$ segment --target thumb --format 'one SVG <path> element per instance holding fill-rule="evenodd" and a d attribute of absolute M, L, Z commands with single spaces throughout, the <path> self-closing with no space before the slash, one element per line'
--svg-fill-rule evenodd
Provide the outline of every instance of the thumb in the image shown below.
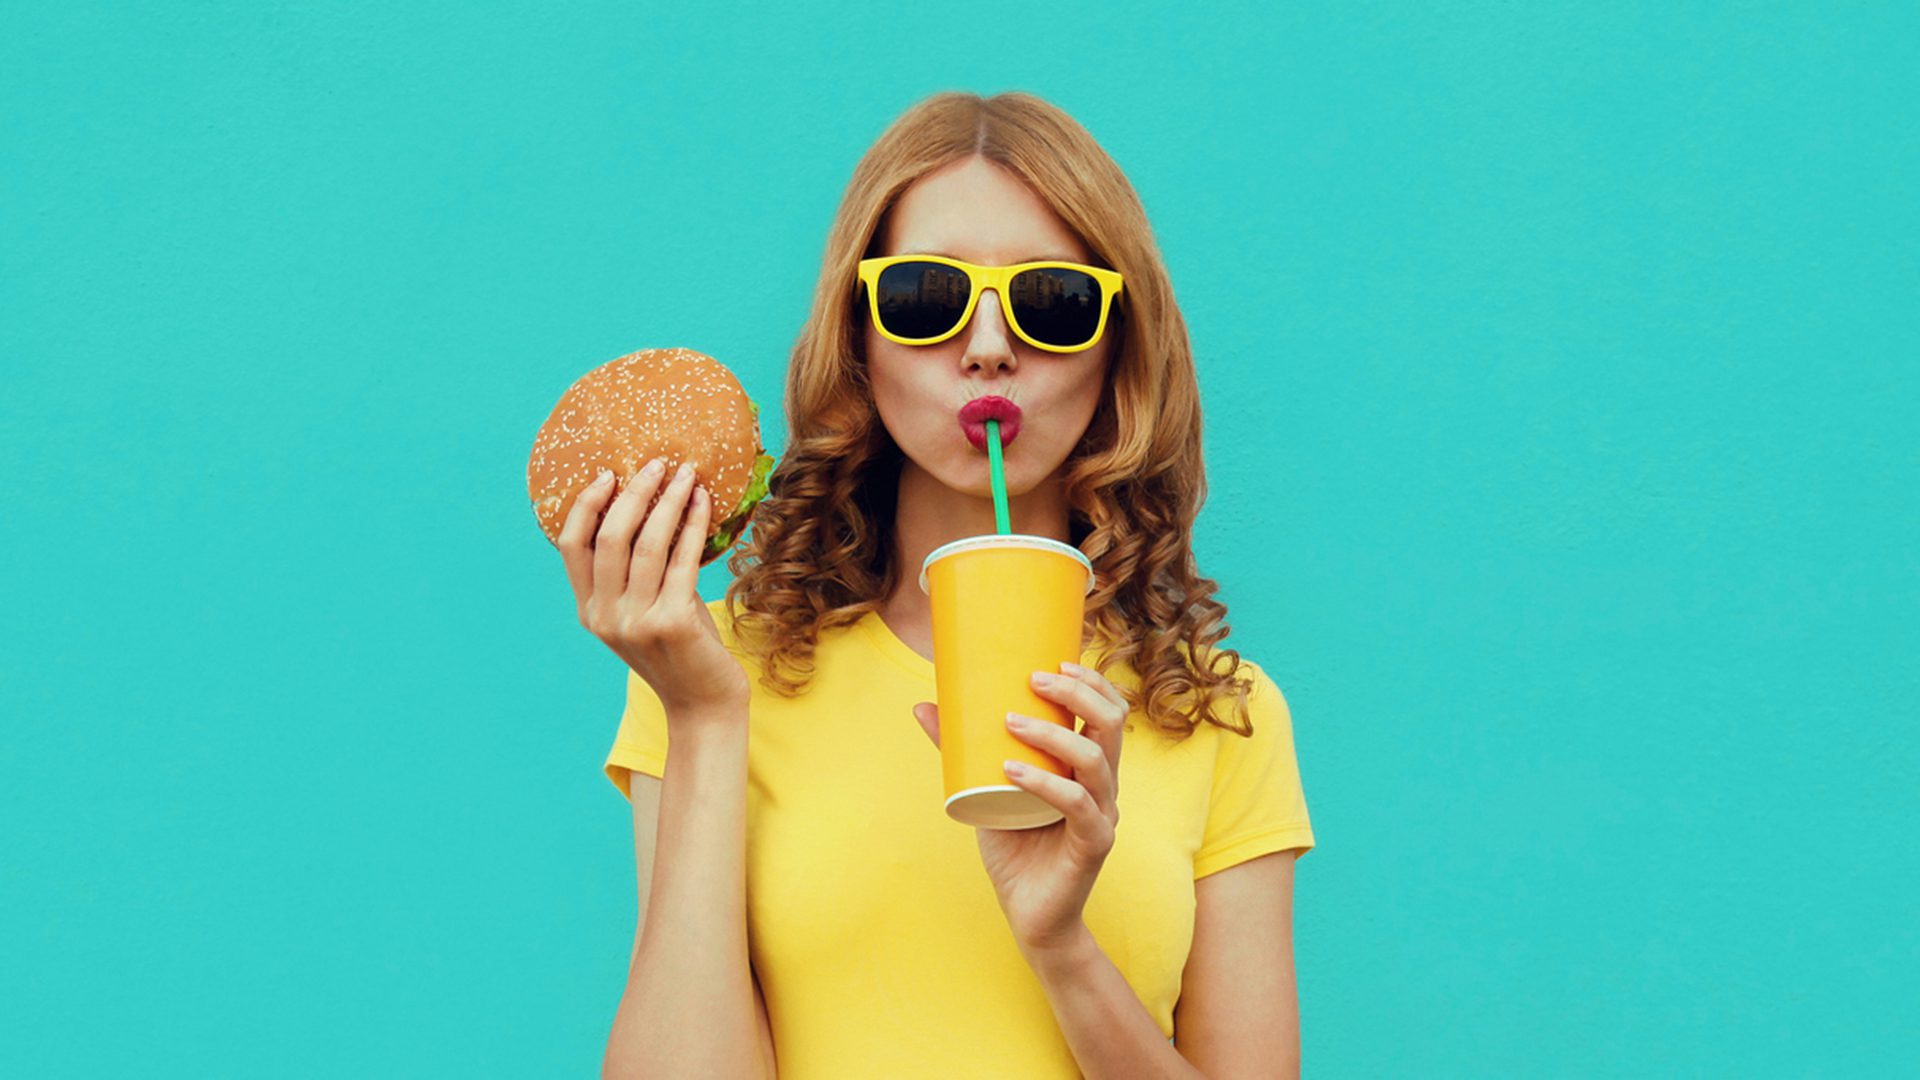
<path fill-rule="evenodd" d="M 937 705 L 930 702 L 921 702 L 914 705 L 912 710 L 916 719 L 936 748 L 940 747 L 939 726 Z"/>

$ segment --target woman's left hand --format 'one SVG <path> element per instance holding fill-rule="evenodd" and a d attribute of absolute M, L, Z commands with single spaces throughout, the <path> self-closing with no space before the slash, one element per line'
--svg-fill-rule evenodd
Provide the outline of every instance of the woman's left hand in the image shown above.
<path fill-rule="evenodd" d="M 1122 727 L 1131 709 L 1118 689 L 1097 671 L 1065 663 L 1049 684 L 1035 673 L 1032 684 L 1038 694 L 1065 707 L 1083 722 L 1078 732 L 1045 719 L 1026 717 L 1024 725 L 1008 727 L 1018 739 L 1047 753 L 1071 768 L 1072 778 L 1063 778 L 1030 766 L 1008 780 L 1063 812 L 1064 819 L 1043 827 L 1009 830 L 976 828 L 982 859 L 1014 936 L 1023 949 L 1043 949 L 1068 942 L 1081 925 L 1085 903 L 1114 840 L 1119 817 L 1117 799 Z M 939 741 L 937 705 L 923 701 L 914 706 L 913 713 L 937 748 Z"/>

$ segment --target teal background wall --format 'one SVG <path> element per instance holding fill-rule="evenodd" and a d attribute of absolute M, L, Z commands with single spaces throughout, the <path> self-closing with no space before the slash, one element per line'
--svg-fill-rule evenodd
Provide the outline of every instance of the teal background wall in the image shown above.
<path fill-rule="evenodd" d="M 1213 5 L 1174 15 L 1148 4 L 877 9 L 509 4 L 93 4 L 10 4 L 0 16 L 0 584 L 0 823 L 0 1042 L 13 1076 L 592 1076 L 624 978 L 636 901 L 628 809 L 599 771 L 622 704 L 623 666 L 578 625 L 559 559 L 536 530 L 523 487 L 530 438 L 566 384 L 593 365 L 644 345 L 692 344 L 729 362 L 761 402 L 776 450 L 784 356 L 805 314 L 831 215 L 858 155 L 900 111 L 937 89 L 1032 90 L 1074 114 L 1126 169 L 1152 216 L 1203 371 L 1211 490 L 1196 544 L 1232 611 L 1230 644 L 1269 667 L 1289 697 L 1318 848 L 1299 870 L 1294 931 L 1308 1076 L 1881 1076 L 1916 1058 L 1916 696 L 1916 158 L 1920 19 L 1911 5 Z M 745 313 L 704 305 L 709 276 L 747 259 L 763 306 Z"/>

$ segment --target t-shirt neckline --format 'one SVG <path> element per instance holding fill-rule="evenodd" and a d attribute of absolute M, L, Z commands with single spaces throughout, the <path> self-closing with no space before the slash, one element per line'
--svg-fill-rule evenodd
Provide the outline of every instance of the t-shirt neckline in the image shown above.
<path fill-rule="evenodd" d="M 864 629 L 875 648 L 909 674 L 928 682 L 934 681 L 935 675 L 932 661 L 921 655 L 897 636 L 885 623 L 876 610 L 870 610 L 861 618 L 860 625 Z"/>

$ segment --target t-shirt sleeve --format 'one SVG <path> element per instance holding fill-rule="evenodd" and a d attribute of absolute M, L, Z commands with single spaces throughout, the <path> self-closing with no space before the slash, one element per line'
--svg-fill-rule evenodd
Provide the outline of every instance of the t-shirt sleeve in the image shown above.
<path fill-rule="evenodd" d="M 1253 732 L 1250 738 L 1218 728 L 1214 731 L 1219 740 L 1207 819 L 1201 844 L 1194 856 L 1195 880 L 1267 853 L 1297 848 L 1296 859 L 1304 856 L 1314 843 L 1297 764 L 1289 708 L 1279 688 L 1264 671 L 1243 658 L 1242 666 L 1252 669 L 1253 685 L 1247 701 Z"/>
<path fill-rule="evenodd" d="M 631 669 L 627 669 L 626 702 L 614 741 L 604 765 L 604 772 L 624 797 L 630 800 L 630 769 L 663 778 L 668 744 L 668 732 L 665 711 L 657 695 L 649 684 Z"/>

